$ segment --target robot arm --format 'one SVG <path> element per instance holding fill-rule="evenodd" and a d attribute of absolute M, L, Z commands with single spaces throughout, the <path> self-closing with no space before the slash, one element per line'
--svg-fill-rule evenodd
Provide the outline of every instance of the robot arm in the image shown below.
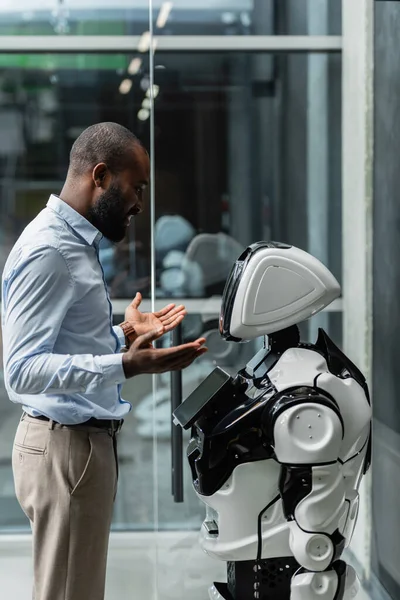
<path fill-rule="evenodd" d="M 299 564 L 309 571 L 318 572 L 325 571 L 340 555 L 344 546 L 344 539 L 340 532 L 346 514 L 345 487 L 338 460 L 343 437 L 343 426 L 338 407 L 330 397 L 312 388 L 301 387 L 291 391 L 280 398 L 276 412 L 272 417 L 274 448 L 276 459 L 281 465 L 280 490 L 285 516 L 289 523 L 290 531 L 290 546 L 294 556 Z"/>

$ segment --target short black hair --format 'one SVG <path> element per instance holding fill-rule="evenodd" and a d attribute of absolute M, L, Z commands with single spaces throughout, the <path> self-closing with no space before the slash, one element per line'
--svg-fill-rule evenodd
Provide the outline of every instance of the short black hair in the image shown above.
<path fill-rule="evenodd" d="M 128 152 L 134 146 L 140 147 L 144 150 L 142 143 L 130 130 L 119 124 L 111 122 L 102 122 L 89 127 L 82 132 L 73 144 L 70 154 L 70 170 L 73 175 L 81 175 L 94 167 L 99 163 L 104 162 L 112 173 L 117 173 L 124 169 L 127 164 Z"/>

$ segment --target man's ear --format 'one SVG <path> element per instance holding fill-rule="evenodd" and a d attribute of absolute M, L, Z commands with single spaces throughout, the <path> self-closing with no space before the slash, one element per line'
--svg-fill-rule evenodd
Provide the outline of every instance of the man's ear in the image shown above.
<path fill-rule="evenodd" d="M 98 163 L 94 168 L 92 172 L 92 177 L 95 187 L 102 188 L 106 188 L 109 176 L 109 171 L 107 165 L 104 163 Z"/>

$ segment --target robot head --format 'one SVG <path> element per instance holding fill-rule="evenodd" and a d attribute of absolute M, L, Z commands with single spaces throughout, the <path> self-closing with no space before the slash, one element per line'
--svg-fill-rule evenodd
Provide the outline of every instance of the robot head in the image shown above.
<path fill-rule="evenodd" d="M 240 342 L 271 334 L 299 323 L 318 313 L 340 295 L 341 289 L 334 276 L 320 261 L 304 251 L 284 244 L 272 242 L 259 242 L 248 247 L 235 263 L 225 286 L 222 300 L 220 318 L 220 333 L 226 340 Z"/>

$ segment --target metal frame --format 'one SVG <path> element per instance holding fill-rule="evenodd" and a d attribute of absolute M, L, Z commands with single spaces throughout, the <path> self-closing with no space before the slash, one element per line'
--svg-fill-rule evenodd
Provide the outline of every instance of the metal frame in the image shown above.
<path fill-rule="evenodd" d="M 343 38 L 342 83 L 342 223 L 343 265 L 343 330 L 344 350 L 365 374 L 370 385 L 372 372 L 372 221 L 373 187 L 372 183 L 373 163 L 373 35 L 374 22 L 373 0 L 342 0 L 342 32 Z M 359 518 L 351 548 L 357 559 L 364 569 L 364 578 L 370 580 L 371 548 L 371 474 L 363 479 Z"/>
<path fill-rule="evenodd" d="M 157 52 L 177 52 L 181 51 L 194 52 L 223 52 L 227 51 L 248 52 L 262 51 L 275 52 L 340 52 L 342 48 L 342 38 L 338 36 L 160 36 L 155 38 Z M 0 52 L 9 53 L 96 53 L 137 52 L 140 36 L 120 36 L 0 36 Z"/>

